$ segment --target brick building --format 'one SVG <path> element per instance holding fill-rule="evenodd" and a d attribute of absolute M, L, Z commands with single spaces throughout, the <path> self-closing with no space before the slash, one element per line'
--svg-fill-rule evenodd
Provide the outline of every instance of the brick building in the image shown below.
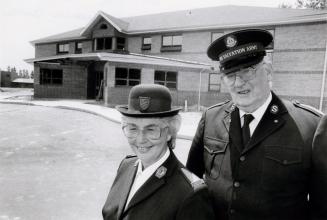
<path fill-rule="evenodd" d="M 274 42 L 269 47 L 269 55 L 272 59 L 275 71 L 273 87 L 277 94 L 289 98 L 295 98 L 318 108 L 322 97 L 323 109 L 327 110 L 327 89 L 322 90 L 322 82 L 325 65 L 327 30 L 327 10 L 309 10 L 235 6 L 223 6 L 122 18 L 116 18 L 101 11 L 83 28 L 33 41 L 35 48 L 35 58 L 26 61 L 34 64 L 34 79 L 35 97 L 86 98 L 94 98 L 102 92 L 106 104 L 117 104 L 126 103 L 129 90 L 134 85 L 141 83 L 162 83 L 171 89 L 175 105 L 183 105 L 186 99 L 190 105 L 199 104 L 208 106 L 223 100 L 228 96 L 224 87 L 220 81 L 218 63 L 213 62 L 206 56 L 206 49 L 211 42 L 225 33 L 245 28 L 262 28 L 270 31 L 274 37 Z"/>
<path fill-rule="evenodd" d="M 12 81 L 16 79 L 18 76 L 19 75 L 15 72 L 4 71 L 0 71 L 0 87 L 12 87 Z"/>

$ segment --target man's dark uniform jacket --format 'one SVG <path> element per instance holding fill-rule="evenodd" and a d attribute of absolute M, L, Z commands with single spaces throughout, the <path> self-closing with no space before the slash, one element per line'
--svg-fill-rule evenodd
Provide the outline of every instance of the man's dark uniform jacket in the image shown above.
<path fill-rule="evenodd" d="M 117 172 L 117 175 L 114 181 L 107 199 L 102 211 L 104 220 L 195 220 L 206 220 L 215 219 L 213 210 L 210 202 L 207 188 L 203 181 L 190 172 L 186 170 L 171 151 L 170 155 L 161 167 L 165 167 L 167 172 L 156 175 L 156 171 L 139 190 L 135 194 L 132 198 L 127 207 L 124 207 L 137 170 L 135 163 L 137 159 L 136 157 L 128 157 L 123 160 Z"/>
<path fill-rule="evenodd" d="M 186 167 L 201 178 L 204 174 L 214 206 L 218 220 L 294 220 L 327 219 L 327 137 L 316 139 L 315 131 L 319 122 L 321 127 L 320 136 L 323 132 L 327 132 L 326 123 L 322 123 L 320 114 L 307 107 L 296 102 L 282 101 L 274 93 L 272 100 L 247 145 L 243 147 L 239 114 L 238 108 L 232 102 L 227 102 L 211 107 L 205 111 L 199 123 L 198 128 L 191 147 Z"/>

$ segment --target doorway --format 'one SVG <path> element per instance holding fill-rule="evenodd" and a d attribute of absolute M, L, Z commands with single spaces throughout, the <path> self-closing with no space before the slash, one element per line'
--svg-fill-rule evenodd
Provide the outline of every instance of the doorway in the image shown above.
<path fill-rule="evenodd" d="M 90 99 L 103 99 L 103 86 L 102 84 L 104 75 L 103 68 L 103 64 L 102 66 L 101 64 L 102 68 L 99 68 L 99 65 L 94 64 L 89 67 L 88 75 L 87 80 L 87 98 Z M 101 69 L 103 70 L 98 70 Z"/>

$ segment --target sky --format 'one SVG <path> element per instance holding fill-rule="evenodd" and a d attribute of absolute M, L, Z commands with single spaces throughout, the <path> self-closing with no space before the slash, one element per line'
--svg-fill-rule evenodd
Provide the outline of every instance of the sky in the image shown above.
<path fill-rule="evenodd" d="M 282 2 L 293 6 L 297 0 L 22 0 L 0 0 L 0 70 L 7 70 L 8 66 L 15 66 L 17 70 L 24 69 L 33 70 L 33 65 L 25 63 L 24 59 L 34 58 L 34 48 L 30 43 L 30 41 L 86 26 L 92 20 L 96 13 L 100 10 L 118 18 L 171 11 L 208 7 L 226 5 L 237 5 L 267 7 L 278 7 Z"/>

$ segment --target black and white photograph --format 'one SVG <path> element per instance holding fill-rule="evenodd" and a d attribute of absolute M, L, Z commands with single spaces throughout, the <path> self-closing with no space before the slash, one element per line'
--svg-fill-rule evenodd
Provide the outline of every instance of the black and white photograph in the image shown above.
<path fill-rule="evenodd" d="M 0 0 L 0 220 L 264 220 L 327 220 L 327 0 L 322 0 L 100 0 L 44 0 L 10 1 Z"/>

